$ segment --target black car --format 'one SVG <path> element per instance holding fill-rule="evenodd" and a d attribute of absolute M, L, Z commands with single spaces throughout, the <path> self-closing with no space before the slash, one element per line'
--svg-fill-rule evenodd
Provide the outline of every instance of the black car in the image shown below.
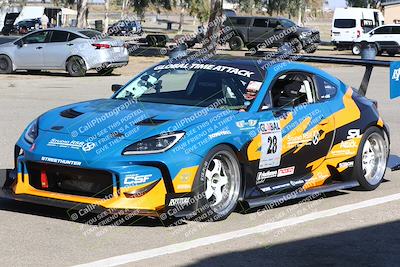
<path fill-rule="evenodd" d="M 108 34 L 111 35 L 121 35 L 142 34 L 143 32 L 140 21 L 135 21 L 121 20 L 111 25 L 108 29 Z"/>
<path fill-rule="evenodd" d="M 12 32 L 14 27 L 13 25 L 16 19 L 19 15 L 21 13 L 7 13 L 5 17 L 3 29 L 2 27 L 2 34 L 4 35 L 8 35 Z"/>
<path fill-rule="evenodd" d="M 258 50 L 262 48 L 282 47 L 286 44 L 290 45 L 295 52 L 299 52 L 303 49 L 308 52 L 315 52 L 320 41 L 320 35 L 319 31 L 299 26 L 289 19 L 284 18 L 262 17 L 251 17 L 235 16 L 233 17 L 227 17 L 224 23 L 224 27 L 222 39 L 226 40 L 232 50 L 240 50 L 245 46 L 249 49 L 253 49 Z"/>
<path fill-rule="evenodd" d="M 19 21 L 14 27 L 12 31 L 18 34 L 26 34 L 33 31 L 37 29 L 41 29 L 41 21 L 38 17 L 37 19 L 30 19 Z"/>

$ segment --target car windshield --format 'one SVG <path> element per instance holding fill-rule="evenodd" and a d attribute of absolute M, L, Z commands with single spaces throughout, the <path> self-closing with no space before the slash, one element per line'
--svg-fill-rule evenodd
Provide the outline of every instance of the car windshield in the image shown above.
<path fill-rule="evenodd" d="M 204 107 L 218 103 L 217 107 L 236 110 L 247 109 L 256 97 L 261 87 L 264 75 L 264 71 L 260 70 L 256 67 L 244 66 L 240 66 L 236 67 L 223 65 L 205 64 L 192 64 L 175 64 L 159 65 L 146 71 L 132 80 L 119 91 L 114 98 L 121 99 L 133 98 L 140 102 L 149 102 Z"/>
<path fill-rule="evenodd" d="M 102 34 L 101 32 L 93 30 L 82 30 L 84 31 L 80 31 L 78 32 L 88 37 L 89 38 L 101 38 Z"/>
<path fill-rule="evenodd" d="M 293 21 L 285 19 L 283 19 L 282 21 L 281 19 L 281 24 L 286 28 L 295 27 L 296 25 Z"/>

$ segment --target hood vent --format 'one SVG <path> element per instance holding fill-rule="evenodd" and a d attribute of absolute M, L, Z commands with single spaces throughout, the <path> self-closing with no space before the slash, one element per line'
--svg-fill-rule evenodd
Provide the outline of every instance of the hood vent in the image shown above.
<path fill-rule="evenodd" d="M 65 110 L 60 113 L 61 116 L 67 118 L 75 118 L 83 114 L 83 113 L 76 111 L 71 108 L 72 109 L 69 109 Z"/>
<path fill-rule="evenodd" d="M 136 124 L 136 125 L 145 126 L 156 126 L 164 123 L 168 121 L 169 120 L 154 119 L 154 117 L 152 118 L 148 118 L 141 121 L 137 123 Z"/>

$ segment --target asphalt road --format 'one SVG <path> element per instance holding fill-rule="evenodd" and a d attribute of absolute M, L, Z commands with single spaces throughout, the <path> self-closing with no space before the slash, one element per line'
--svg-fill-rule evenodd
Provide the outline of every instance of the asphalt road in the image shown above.
<path fill-rule="evenodd" d="M 163 227 L 157 220 L 145 219 L 132 219 L 120 226 L 93 226 L 85 224 L 85 220 L 78 222 L 69 221 L 65 210 L 9 201 L 0 200 L 0 266 L 67 266 L 87 263 L 121 255 L 126 255 L 96 263 L 102 265 L 153 266 L 250 266 L 308 266 L 312 265 L 345 266 L 363 265 L 370 266 L 394 266 L 400 262 L 400 184 L 399 173 L 388 170 L 383 184 L 373 192 L 347 190 L 323 195 L 321 199 L 310 201 L 295 201 L 273 209 L 245 214 L 235 213 L 226 220 L 218 223 L 201 223 L 193 222 L 170 228 Z M 119 76 L 101 77 L 93 75 L 83 78 L 71 78 L 61 74 L 49 74 L 35 75 L 17 74 L 0 76 L 0 110 L 1 114 L 0 129 L 1 136 L 0 169 L 11 168 L 13 163 L 13 146 L 25 126 L 37 116 L 51 108 L 73 102 L 109 96 L 111 84 L 126 82 L 131 76 Z M 378 100 L 381 114 L 390 127 L 393 138 L 390 165 L 399 162 L 400 143 L 397 135 L 400 131 L 400 100 L 389 101 L 389 71 L 378 67 L 373 74 L 368 97 Z M 363 74 L 361 67 L 328 67 L 323 68 L 351 85 L 358 86 Z"/>

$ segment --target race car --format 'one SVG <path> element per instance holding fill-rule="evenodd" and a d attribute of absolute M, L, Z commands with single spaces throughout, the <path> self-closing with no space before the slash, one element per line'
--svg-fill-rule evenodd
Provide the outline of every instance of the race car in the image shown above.
<path fill-rule="evenodd" d="M 106 210 L 160 218 L 199 217 L 203 220 L 216 221 L 226 219 L 238 206 L 245 210 L 266 205 L 271 202 L 290 199 L 318 193 L 354 187 L 373 190 L 381 184 L 387 166 L 390 142 L 389 129 L 377 110 L 377 103 L 364 96 L 373 66 L 390 66 L 389 62 L 322 58 L 314 57 L 314 61 L 368 66 L 360 89 L 351 88 L 333 76 L 308 64 L 257 57 L 237 57 L 215 56 L 199 62 L 188 57 L 164 61 L 144 71 L 124 85 L 113 85 L 111 98 L 82 102 L 53 109 L 33 120 L 22 134 L 15 147 L 15 169 L 10 171 L 3 181 L 2 196 L 22 201 L 67 208 L 73 220 L 90 212 Z M 295 57 L 299 61 L 313 61 L 312 57 Z"/>

